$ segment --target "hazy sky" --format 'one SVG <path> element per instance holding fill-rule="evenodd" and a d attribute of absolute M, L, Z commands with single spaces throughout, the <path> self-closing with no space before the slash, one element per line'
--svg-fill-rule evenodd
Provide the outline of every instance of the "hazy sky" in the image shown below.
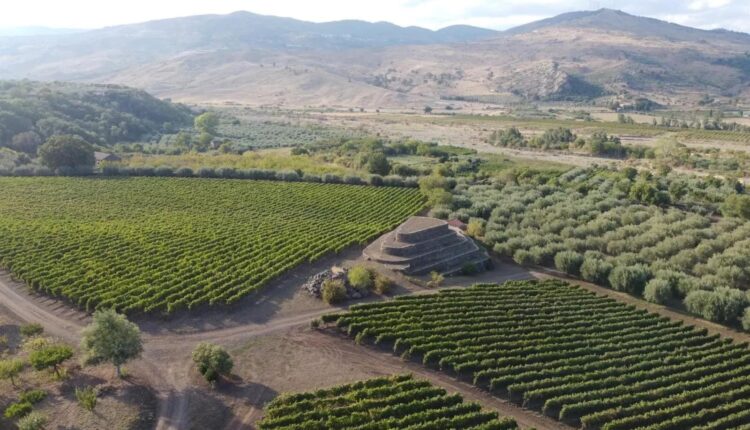
<path fill-rule="evenodd" d="M 93 28 L 180 16 L 213 13 L 226 13 L 243 10 L 264 14 L 284 16 L 313 21 L 327 21 L 351 18 L 372 21 L 389 21 L 401 25 L 417 25 L 434 29 L 452 24 L 469 24 L 497 29 L 503 29 L 568 11 L 597 9 L 603 7 L 618 9 L 635 14 L 650 16 L 686 25 L 709 29 L 721 27 L 750 33 L 750 0 L 488 0 L 286 0 L 3 0 L 8 2 L 0 16 L 0 27 L 44 26 L 68 28 Z"/>

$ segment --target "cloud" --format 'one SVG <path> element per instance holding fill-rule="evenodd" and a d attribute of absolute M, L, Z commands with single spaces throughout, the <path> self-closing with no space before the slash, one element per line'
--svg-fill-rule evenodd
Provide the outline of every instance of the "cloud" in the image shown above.
<path fill-rule="evenodd" d="M 750 32 L 750 0 L 617 0 L 380 0 L 373 2 L 365 2 L 346 0 L 321 0 L 314 2 L 307 0 L 190 0 L 171 1 L 130 0 L 126 2 L 93 0 L 25 0 L 14 3 L 13 8 L 6 8 L 0 16 L 0 27 L 30 26 L 35 25 L 72 28 L 91 28 L 181 16 L 212 13 L 227 13 L 239 10 L 290 17 L 318 22 L 345 19 L 361 19 L 371 21 L 389 21 L 401 25 L 417 25 L 433 29 L 454 24 L 469 24 L 498 29 L 504 29 L 570 11 L 596 9 L 602 7 L 621 9 L 629 13 L 665 19 L 682 24 L 703 28 L 723 27 L 734 30 Z"/>

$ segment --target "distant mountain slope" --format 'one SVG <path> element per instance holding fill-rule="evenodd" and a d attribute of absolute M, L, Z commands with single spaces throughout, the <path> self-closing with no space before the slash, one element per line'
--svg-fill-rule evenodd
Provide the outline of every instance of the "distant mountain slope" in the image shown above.
<path fill-rule="evenodd" d="M 0 38 L 0 77 L 116 83 L 143 88 L 156 95 L 191 102 L 239 102 L 258 105 L 314 106 L 419 107 L 439 99 L 490 100 L 581 100 L 649 97 L 663 104 L 695 103 L 706 94 L 717 97 L 750 98 L 750 62 L 746 54 L 750 49 L 750 35 L 722 30 L 701 30 L 607 9 L 573 12 L 500 32 L 459 25 L 435 31 L 420 28 L 351 20 L 319 23 L 240 12 L 227 15 L 209 15 L 163 20 L 52 37 Z"/>

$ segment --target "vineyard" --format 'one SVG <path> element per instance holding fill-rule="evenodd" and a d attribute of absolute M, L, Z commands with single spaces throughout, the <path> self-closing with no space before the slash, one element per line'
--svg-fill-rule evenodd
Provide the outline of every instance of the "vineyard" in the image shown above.
<path fill-rule="evenodd" d="M 410 375 L 398 376 L 377 378 L 313 392 L 282 396 L 276 399 L 266 407 L 264 419 L 257 425 L 260 430 L 280 430 L 379 429 L 420 430 L 439 429 L 509 430 L 518 428 L 512 419 L 499 419 L 497 413 L 483 412 L 477 403 L 465 403 L 459 394 L 447 394 L 445 390 L 433 386 L 428 382 L 413 379 Z"/>
<path fill-rule="evenodd" d="M 472 379 L 474 384 L 572 425 L 579 425 L 586 429 L 619 430 L 750 429 L 750 352 L 746 344 L 739 345 L 706 332 L 589 292 L 561 281 L 545 281 L 514 281 L 499 285 L 478 285 L 463 289 L 448 289 L 434 295 L 400 297 L 393 301 L 353 306 L 347 313 L 326 316 L 323 322 L 333 322 L 359 340 L 392 345 L 394 352 Z"/>
<path fill-rule="evenodd" d="M 167 178 L 94 179 L 76 178 L 2 178 L 0 182 L 0 264 L 35 289 L 51 295 L 64 297 L 83 308 L 112 307 L 125 312 L 158 310 L 169 312 L 202 304 L 225 304 L 234 302 L 303 262 L 313 261 L 330 252 L 337 252 L 352 244 L 363 243 L 398 224 L 421 209 L 423 201 L 418 191 L 412 189 L 324 184 Z"/>

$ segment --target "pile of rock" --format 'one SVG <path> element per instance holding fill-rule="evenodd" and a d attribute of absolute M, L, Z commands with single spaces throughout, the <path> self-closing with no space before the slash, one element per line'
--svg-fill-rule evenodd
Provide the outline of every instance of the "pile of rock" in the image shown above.
<path fill-rule="evenodd" d="M 311 276 L 302 286 L 302 289 L 306 291 L 312 296 L 321 299 L 322 295 L 323 284 L 328 280 L 341 280 L 345 286 L 347 299 L 360 299 L 370 294 L 369 290 L 360 290 L 350 285 L 347 275 L 348 271 L 344 269 L 333 270 L 329 269 Z"/>

